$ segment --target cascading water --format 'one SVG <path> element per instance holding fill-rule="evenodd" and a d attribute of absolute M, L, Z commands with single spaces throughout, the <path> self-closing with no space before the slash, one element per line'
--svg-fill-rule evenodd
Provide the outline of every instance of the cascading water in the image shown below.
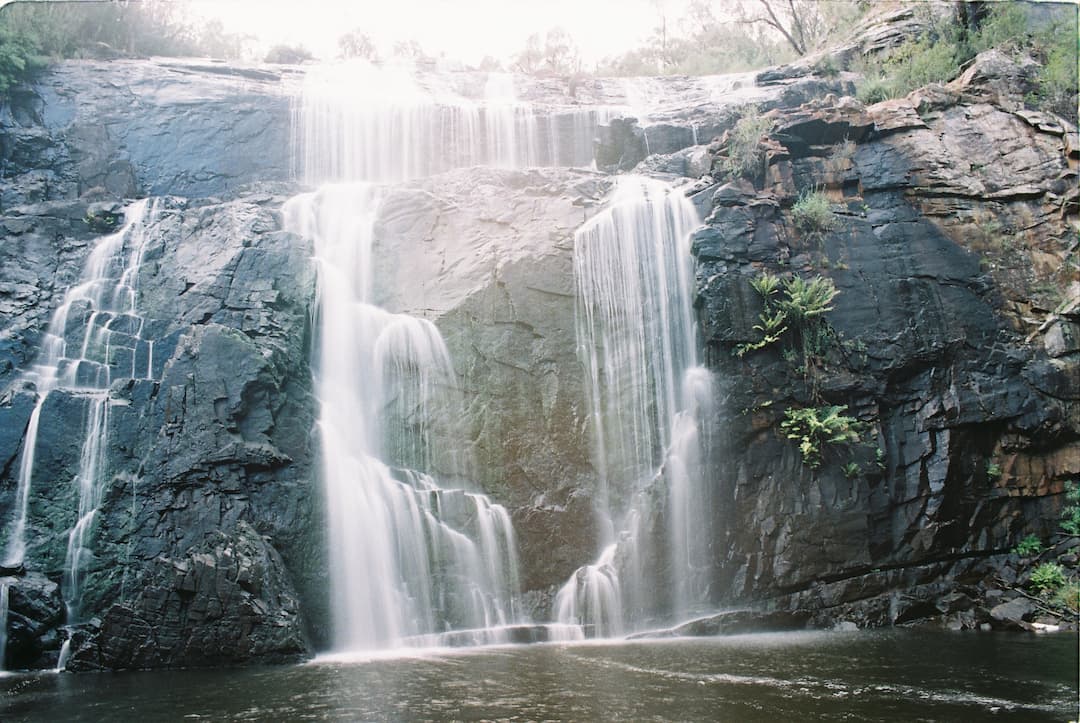
<path fill-rule="evenodd" d="M 510 74 L 489 73 L 481 101 L 470 99 L 430 79 L 422 83 L 409 67 L 371 65 L 363 60 L 312 69 L 305 77 L 301 100 L 294 117 L 294 142 L 299 151 L 298 175 L 313 184 L 356 181 L 392 182 L 427 176 L 455 168 L 479 165 L 506 168 L 537 166 L 589 166 L 593 159 L 592 139 L 596 126 L 615 113 L 605 108 L 572 107 L 541 114 L 532 105 L 518 100 Z"/>
<path fill-rule="evenodd" d="M 703 424 L 709 417 L 710 374 L 698 364 L 696 335 L 691 308 L 693 277 L 688 235 L 701 223 L 692 205 L 682 194 L 659 181 L 633 176 L 620 177 L 609 207 L 576 231 L 574 264 L 579 296 L 577 331 L 579 351 L 587 376 L 600 486 L 597 498 L 604 548 L 596 563 L 580 568 L 557 594 L 555 609 L 560 623 L 589 625 L 598 636 L 619 635 L 658 617 L 682 617 L 703 600 L 708 577 L 708 500 L 702 466 Z M 666 539 L 656 532 L 651 521 L 660 512 L 665 516 Z M 651 571 L 662 564 L 669 571 L 663 580 Z"/>
<path fill-rule="evenodd" d="M 444 342 L 431 321 L 386 311 L 372 304 L 372 228 L 379 206 L 380 188 L 370 184 L 331 185 L 291 199 L 285 209 L 287 227 L 314 241 L 318 273 L 318 337 L 316 387 L 320 405 L 319 429 L 322 446 L 322 473 L 327 497 L 335 647 L 342 650 L 360 650 L 431 641 L 423 636 L 451 629 L 491 628 L 510 624 L 515 618 L 511 599 L 518 587 L 515 543 L 508 513 L 482 495 L 459 489 L 444 489 L 424 470 L 431 468 L 433 451 L 425 430 L 435 406 L 452 404 L 453 371 Z"/>
<path fill-rule="evenodd" d="M 118 379 L 145 379 L 153 377 L 153 341 L 142 337 L 145 321 L 136 311 L 138 273 L 158 208 L 149 200 L 139 200 L 126 209 L 124 227 L 99 240 L 90 254 L 79 283 L 67 291 L 44 336 L 40 356 L 25 378 L 38 395 L 27 427 L 20 459 L 16 493 L 15 518 L 7 538 L 4 567 L 22 566 L 27 552 L 26 534 L 38 431 L 45 402 L 52 392 L 61 392 L 83 399 L 87 410 L 78 469 L 73 481 L 78 497 L 77 521 L 69 531 L 61 585 L 69 625 L 80 622 L 85 563 L 94 555 L 89 546 L 94 522 L 107 479 L 105 452 L 108 444 L 110 387 Z M 0 620 L 0 624 L 6 631 L 6 620 Z"/>
<path fill-rule="evenodd" d="M 295 116 L 300 165 L 305 180 L 320 189 L 291 199 L 285 207 L 286 227 L 313 241 L 318 271 L 317 344 L 314 362 L 324 483 L 327 498 L 334 647 L 345 651 L 411 645 L 510 640 L 508 626 L 521 621 L 513 597 L 519 589 L 515 537 L 508 512 L 482 495 L 437 479 L 433 470 L 442 469 L 428 429 L 435 418 L 454 418 L 455 376 L 444 341 L 431 321 L 380 308 L 372 261 L 375 226 L 385 185 L 462 166 L 588 165 L 597 115 L 592 109 L 568 114 L 570 133 L 516 98 L 511 75 L 489 74 L 481 101 L 468 100 L 400 68 L 379 68 L 366 64 L 347 64 L 310 73 Z M 583 144 L 573 134 L 582 127 L 589 140 Z M 571 635 L 554 625 L 551 635 Z"/>
<path fill-rule="evenodd" d="M 9 607 L 9 587 L 7 582 L 4 581 L 0 583 L 0 669 L 2 669 L 6 660 L 7 636 L 7 623 Z"/>

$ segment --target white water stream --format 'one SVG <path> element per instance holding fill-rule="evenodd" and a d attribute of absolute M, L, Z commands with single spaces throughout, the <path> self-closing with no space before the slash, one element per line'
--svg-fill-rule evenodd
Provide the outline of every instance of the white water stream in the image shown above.
<path fill-rule="evenodd" d="M 700 222 L 690 200 L 664 183 L 643 177 L 621 176 L 607 208 L 576 231 L 574 264 L 579 296 L 577 335 L 580 355 L 586 371 L 595 442 L 594 455 L 601 482 L 596 504 L 604 531 L 603 548 L 596 562 L 578 570 L 558 593 L 555 606 L 558 622 L 588 625 L 600 636 L 628 633 L 660 615 L 678 619 L 703 600 L 708 570 L 708 508 L 702 462 L 703 429 L 712 393 L 709 373 L 698 364 L 696 335 L 691 308 L 693 278 L 689 236 Z M 653 515 L 666 510 L 667 540 L 658 540 L 649 523 Z M 663 564 L 669 571 L 665 581 L 654 570 Z"/>
<path fill-rule="evenodd" d="M 36 364 L 25 374 L 25 382 L 33 386 L 37 396 L 21 450 L 16 492 L 15 516 L 7 538 L 3 564 L 11 568 L 22 564 L 26 556 L 29 503 L 35 475 L 35 456 L 42 414 L 51 393 L 62 392 L 84 400 L 86 411 L 78 469 L 72 481 L 77 499 L 75 522 L 68 532 L 61 587 L 68 626 L 81 622 L 81 607 L 86 563 L 94 556 L 91 546 L 94 523 L 107 480 L 107 456 L 111 384 L 121 379 L 147 379 L 153 376 L 153 341 L 142 337 L 145 321 L 137 312 L 137 278 L 151 229 L 157 217 L 157 205 L 146 199 L 132 203 L 125 211 L 125 222 L 119 230 L 100 239 L 92 249 L 79 282 L 68 290 L 51 319 Z M 6 629 L 6 618 L 0 624 Z"/>
<path fill-rule="evenodd" d="M 372 228 L 379 206 L 380 188 L 370 184 L 332 185 L 291 199 L 285 207 L 286 226 L 313 241 L 318 272 L 316 387 L 320 408 L 321 470 L 327 501 L 335 650 L 365 650 L 411 644 L 417 637 L 445 631 L 505 626 L 516 620 L 512 598 L 518 587 L 516 547 L 508 512 L 477 492 L 443 486 L 427 473 L 434 453 L 425 429 L 435 407 L 454 403 L 454 372 L 443 340 L 431 321 L 383 310 L 372 303 Z"/>

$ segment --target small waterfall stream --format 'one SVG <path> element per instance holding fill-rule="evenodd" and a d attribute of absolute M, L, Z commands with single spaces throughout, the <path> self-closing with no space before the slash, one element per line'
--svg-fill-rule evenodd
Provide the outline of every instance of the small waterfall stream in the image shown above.
<path fill-rule="evenodd" d="M 701 223 L 689 199 L 662 182 L 642 177 L 620 176 L 609 206 L 576 232 L 574 265 L 579 297 L 577 340 L 587 379 L 595 441 L 595 462 L 601 479 L 596 503 L 603 531 L 603 549 L 596 562 L 578 570 L 558 593 L 555 606 L 558 622 L 585 624 L 602 636 L 620 635 L 658 618 L 685 616 L 704 597 L 707 574 L 708 506 L 702 467 L 702 429 L 711 396 L 710 374 L 698 364 L 696 334 L 691 308 L 693 276 L 688 236 Z M 652 517 L 665 512 L 667 539 L 657 539 Z M 667 568 L 666 580 L 657 575 L 658 568 Z"/>
<path fill-rule="evenodd" d="M 72 482 L 76 490 L 78 503 L 75 523 L 69 531 L 63 567 L 61 590 L 66 607 L 66 624 L 71 625 L 81 622 L 86 562 L 93 557 L 92 542 L 93 526 L 108 478 L 106 461 L 109 427 L 110 387 L 119 379 L 147 379 L 153 376 L 153 341 L 142 337 L 146 320 L 137 313 L 138 274 L 159 206 L 147 199 L 134 202 L 126 209 L 124 226 L 99 240 L 88 257 L 80 282 L 69 289 L 50 321 L 38 360 L 25 376 L 25 381 L 33 386 L 37 396 L 24 439 L 19 464 L 14 521 L 8 536 L 4 559 L 5 568 L 21 565 L 26 557 L 29 504 L 35 473 L 35 454 L 42 413 L 49 395 L 59 391 L 84 400 L 86 409 L 78 469 Z M 6 630 L 6 605 L 0 625 Z M 63 668 L 66 655 L 62 652 L 58 668 Z"/>

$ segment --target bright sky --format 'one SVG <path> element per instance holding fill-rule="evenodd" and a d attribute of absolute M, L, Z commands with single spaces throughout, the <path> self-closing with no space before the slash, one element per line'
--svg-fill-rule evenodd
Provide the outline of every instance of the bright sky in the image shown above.
<path fill-rule="evenodd" d="M 220 18 L 228 31 L 255 34 L 266 47 L 279 43 L 302 44 L 316 55 L 329 58 L 337 54 L 337 38 L 354 27 L 369 35 L 383 53 L 388 53 L 396 42 L 414 38 L 429 56 L 443 54 L 474 65 L 487 55 L 503 61 L 523 49 L 529 34 L 539 33 L 542 38 L 551 27 L 563 27 L 578 45 L 586 67 L 605 56 L 613 55 L 639 45 L 659 23 L 661 7 L 671 20 L 682 15 L 688 0 L 254 0 L 190 0 L 189 4 L 197 15 Z"/>

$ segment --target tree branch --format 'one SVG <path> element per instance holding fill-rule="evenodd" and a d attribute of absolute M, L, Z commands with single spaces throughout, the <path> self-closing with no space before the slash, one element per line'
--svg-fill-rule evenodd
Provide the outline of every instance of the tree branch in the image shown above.
<path fill-rule="evenodd" d="M 802 53 L 806 53 L 806 33 L 799 14 L 794 4 L 795 0 L 788 0 L 788 4 L 792 20 L 793 27 L 803 49 Z"/>
<path fill-rule="evenodd" d="M 758 0 L 765 9 L 769 16 L 768 18 L 762 17 L 757 19 L 758 22 L 764 22 L 779 31 L 786 39 L 798 55 L 802 56 L 806 54 L 805 47 L 797 40 L 792 35 L 783 25 L 775 13 L 768 0 Z"/>

